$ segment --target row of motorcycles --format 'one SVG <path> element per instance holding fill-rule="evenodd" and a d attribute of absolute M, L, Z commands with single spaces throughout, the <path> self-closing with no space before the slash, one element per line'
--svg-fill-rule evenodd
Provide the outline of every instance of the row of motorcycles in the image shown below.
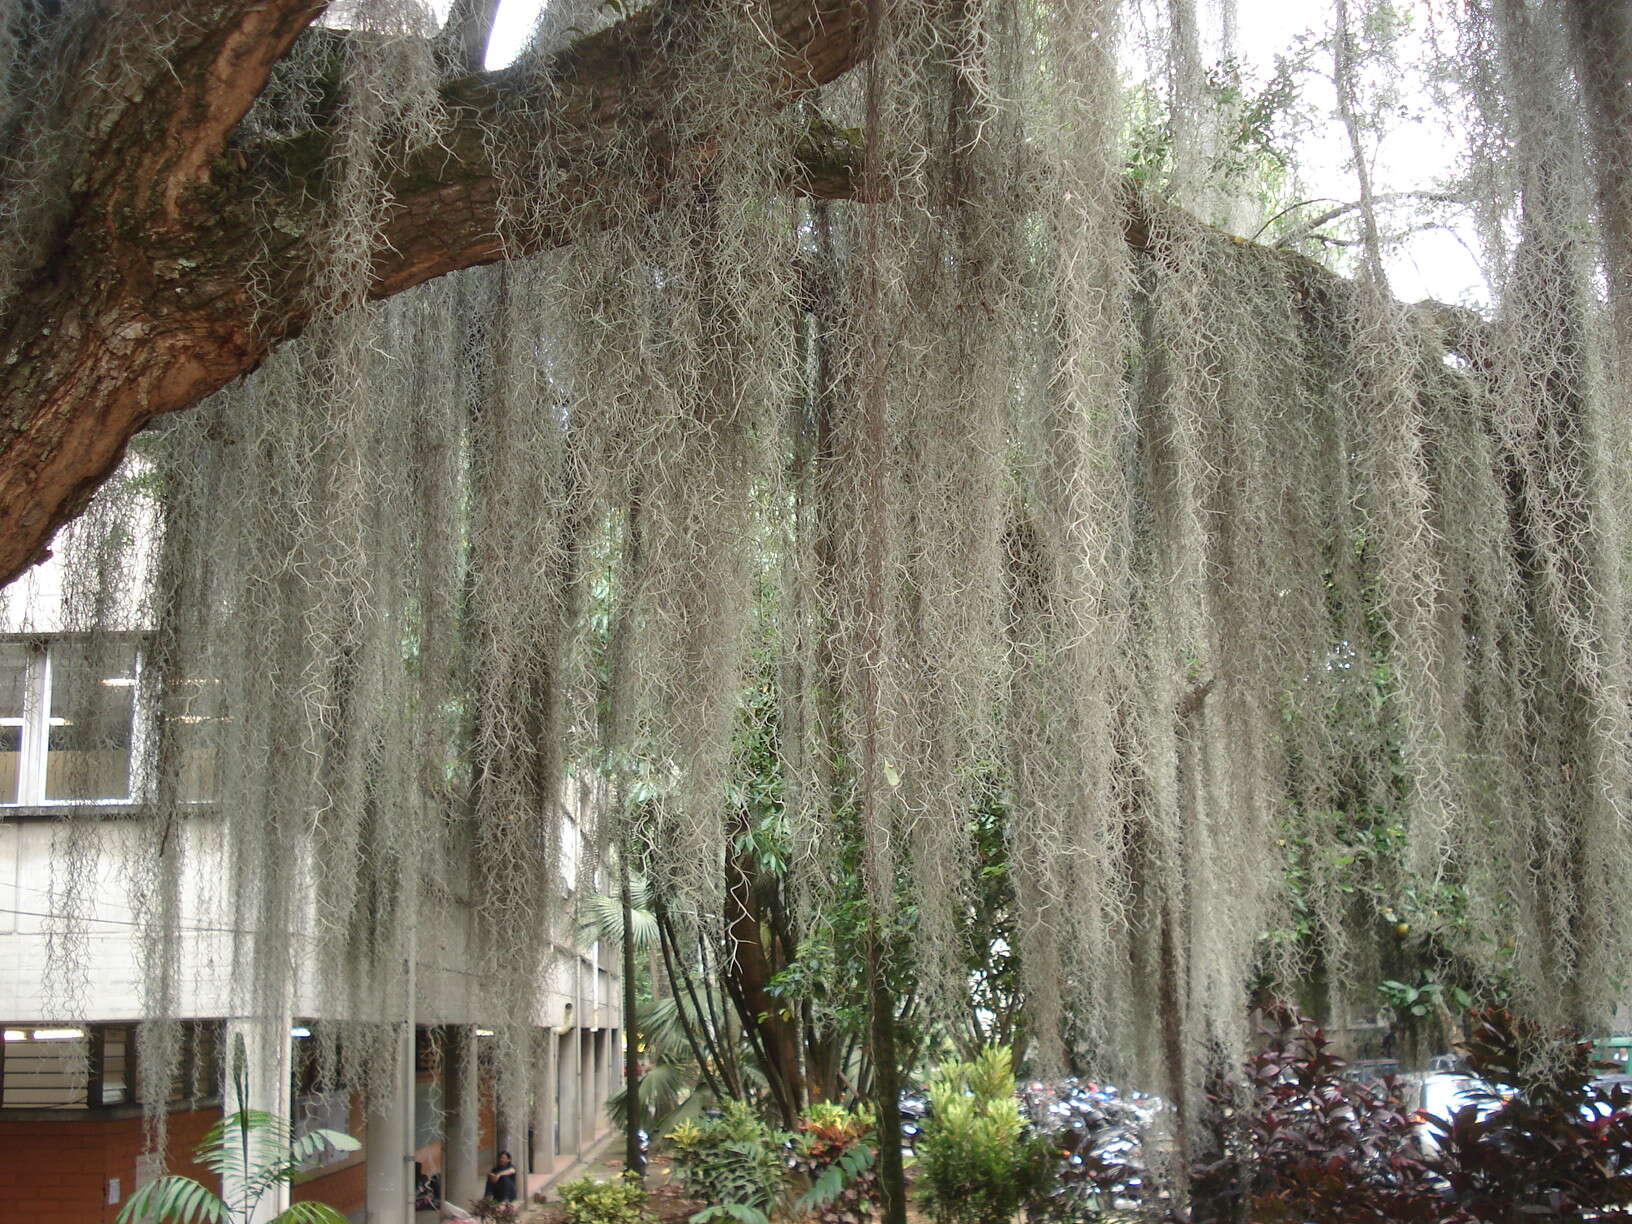
<path fill-rule="evenodd" d="M 1071 1079 L 1054 1084 L 1028 1084 L 1022 1091 L 1022 1110 L 1036 1130 L 1051 1137 L 1061 1162 L 1053 1189 L 1027 1213 L 1034 1222 L 1056 1224 L 1098 1218 L 1104 1213 L 1134 1209 L 1165 1193 L 1148 1174 L 1147 1158 L 1157 1130 L 1153 1124 L 1162 1104 L 1159 1098 L 1139 1091 L 1123 1092 L 1115 1086 Z"/>

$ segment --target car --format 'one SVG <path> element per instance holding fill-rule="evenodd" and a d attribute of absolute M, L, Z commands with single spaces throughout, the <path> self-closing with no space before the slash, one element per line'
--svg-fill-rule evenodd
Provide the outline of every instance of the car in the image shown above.
<path fill-rule="evenodd" d="M 1618 1072 L 1595 1077 L 1591 1086 L 1595 1098 L 1585 1106 L 1583 1111 L 1588 1117 L 1606 1118 L 1632 1108 L 1632 1073 L 1622 1073 Z"/>
<path fill-rule="evenodd" d="M 1417 1130 L 1418 1140 L 1424 1150 L 1433 1154 L 1439 1150 L 1439 1130 L 1429 1118 L 1448 1123 L 1463 1109 L 1471 1107 L 1477 1111 L 1476 1116 L 1483 1119 L 1501 1106 L 1508 1095 L 1486 1081 L 1464 1072 L 1432 1071 L 1422 1077 L 1417 1086 L 1417 1114 L 1423 1119 Z"/>

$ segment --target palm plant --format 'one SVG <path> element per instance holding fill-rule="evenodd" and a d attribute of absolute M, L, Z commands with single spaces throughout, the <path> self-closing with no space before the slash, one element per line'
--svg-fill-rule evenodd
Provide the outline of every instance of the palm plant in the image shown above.
<path fill-rule="evenodd" d="M 287 1185 L 307 1162 L 329 1149 L 355 1152 L 361 1145 L 357 1139 L 340 1131 L 318 1128 L 299 1136 L 287 1118 L 247 1107 L 248 1077 L 242 1036 L 234 1035 L 233 1080 L 239 1108 L 212 1127 L 195 1150 L 195 1159 L 219 1178 L 225 1192 L 219 1195 L 194 1178 L 172 1174 L 150 1181 L 131 1196 L 117 1216 L 116 1224 L 249 1224 L 266 1194 L 278 1185 Z M 347 1217 L 332 1207 L 318 1202 L 291 1203 L 268 1224 L 347 1224 Z"/>

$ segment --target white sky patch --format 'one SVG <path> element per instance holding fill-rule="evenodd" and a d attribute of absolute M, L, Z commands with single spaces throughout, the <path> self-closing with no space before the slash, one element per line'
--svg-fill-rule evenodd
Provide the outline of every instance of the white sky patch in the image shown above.
<path fill-rule="evenodd" d="M 514 62 L 524 48 L 549 0 L 501 0 L 485 63 L 489 70 L 501 69 Z M 361 0 L 333 0 L 322 19 L 323 24 L 339 28 L 348 28 L 355 22 L 354 9 Z M 426 13 L 432 28 L 439 28 L 445 21 L 453 0 L 421 0 L 421 12 Z"/>
<path fill-rule="evenodd" d="M 1390 83 L 1409 118 L 1391 116 L 1381 131 L 1365 134 L 1374 196 L 1437 192 L 1462 166 L 1463 142 L 1453 120 L 1429 93 L 1427 72 L 1433 50 L 1428 27 L 1435 19 L 1431 4 L 1401 4 L 1410 23 L 1394 47 L 1401 70 Z M 1473 227 L 1466 208 L 1436 207 L 1416 198 L 1395 207 L 1378 209 L 1385 240 L 1389 237 L 1389 221 L 1408 216 L 1418 225 L 1440 216 L 1444 223 L 1402 236 L 1385 251 L 1385 268 L 1393 295 L 1404 302 L 1429 298 L 1457 304 L 1487 305 L 1490 295 L 1478 259 Z M 1339 119 L 1330 51 L 1318 47 L 1307 71 L 1299 77 L 1299 101 L 1315 111 L 1315 128 L 1301 136 L 1296 145 L 1296 170 L 1306 198 L 1322 200 L 1301 211 L 1310 220 L 1327 209 L 1358 201 L 1359 186 L 1351 165 L 1348 137 Z M 1237 53 L 1261 81 L 1274 72 L 1276 55 L 1287 53 L 1302 35 L 1318 41 L 1331 34 L 1332 6 L 1266 3 L 1261 0 L 1239 0 Z"/>
<path fill-rule="evenodd" d="M 494 70 L 508 66 L 518 57 L 532 34 L 539 17 L 547 6 L 549 0 L 502 0 L 485 61 L 487 69 Z"/>

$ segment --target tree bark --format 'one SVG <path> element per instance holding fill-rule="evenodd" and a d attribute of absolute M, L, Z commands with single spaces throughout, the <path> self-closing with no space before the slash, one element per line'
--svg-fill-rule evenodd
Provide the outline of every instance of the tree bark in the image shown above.
<path fill-rule="evenodd" d="M 98 65 L 122 35 L 165 39 L 166 54 L 153 57 L 151 80 L 121 83 L 73 120 L 87 130 L 57 240 L 0 322 L 0 520 L 10 525 L 0 542 L 0 578 L 9 578 L 41 556 L 52 531 L 79 510 L 117 462 L 129 437 L 156 411 L 185 406 L 259 361 L 267 346 L 247 329 L 249 303 L 239 275 L 210 238 L 208 220 L 230 227 L 237 218 L 206 218 L 199 213 L 199 191 L 209 180 L 229 134 L 261 91 L 272 68 L 324 6 L 311 0 L 272 0 L 254 5 L 143 0 L 93 30 L 79 62 Z M 238 309 L 220 309 L 237 292 Z"/>
<path fill-rule="evenodd" d="M 736 1006 L 745 1031 L 751 1034 L 764 1056 L 764 1071 L 785 1127 L 793 1128 L 804 1103 L 797 1027 L 788 1011 L 788 1004 L 769 993 L 775 967 L 767 951 L 762 910 L 756 898 L 749 857 L 729 848 L 726 853 L 725 928 L 729 954 L 722 968 L 727 989 Z"/>
<path fill-rule="evenodd" d="M 645 1159 L 641 1141 L 644 1118 L 640 1088 L 641 1076 L 638 1046 L 638 1001 L 635 977 L 636 969 L 632 916 L 633 909 L 630 875 L 630 839 L 625 835 L 620 857 L 620 901 L 623 930 L 622 944 L 624 1067 L 626 1112 L 625 1125 L 625 1173 L 633 1175 L 644 1185 Z"/>

